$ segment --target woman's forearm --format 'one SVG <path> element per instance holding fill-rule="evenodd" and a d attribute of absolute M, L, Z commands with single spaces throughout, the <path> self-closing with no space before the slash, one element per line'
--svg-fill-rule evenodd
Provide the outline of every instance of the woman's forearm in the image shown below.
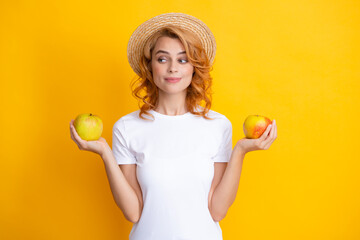
<path fill-rule="evenodd" d="M 115 201 L 118 206 L 122 211 L 126 219 L 134 223 L 138 221 L 141 213 L 139 211 L 140 207 L 139 206 L 139 201 L 136 193 L 126 179 L 124 175 L 118 165 L 113 155 L 112 151 L 107 151 L 101 156 L 104 163 L 107 176 L 109 182 L 113 197 Z"/>
<path fill-rule="evenodd" d="M 223 176 L 222 179 L 215 189 L 212 196 L 211 205 L 211 211 L 215 221 L 219 221 L 224 218 L 230 206 L 231 206 L 235 199 L 237 192 L 242 169 L 243 161 L 245 154 L 236 144 L 232 152 L 231 157 Z"/>

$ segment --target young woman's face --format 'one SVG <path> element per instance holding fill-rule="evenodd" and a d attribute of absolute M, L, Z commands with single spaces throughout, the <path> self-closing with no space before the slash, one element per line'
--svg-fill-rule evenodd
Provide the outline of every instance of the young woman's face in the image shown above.
<path fill-rule="evenodd" d="M 188 61 L 186 53 L 184 48 L 180 40 L 167 37 L 160 37 L 157 41 L 152 53 L 151 67 L 154 81 L 157 86 L 162 93 L 171 94 L 186 93 L 187 87 L 191 84 L 194 68 Z"/>

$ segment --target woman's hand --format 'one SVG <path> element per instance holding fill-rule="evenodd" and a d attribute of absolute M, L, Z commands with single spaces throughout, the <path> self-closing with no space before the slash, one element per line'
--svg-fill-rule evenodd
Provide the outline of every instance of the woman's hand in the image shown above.
<path fill-rule="evenodd" d="M 75 142 L 80 150 L 84 150 L 93 152 L 98 154 L 101 156 L 103 156 L 104 152 L 110 150 L 111 152 L 111 149 L 106 141 L 103 137 L 100 137 L 99 140 L 93 141 L 88 141 L 81 139 L 81 138 L 78 134 L 73 124 L 73 121 L 75 120 L 71 120 L 70 125 L 70 132 L 72 140 Z"/>
<path fill-rule="evenodd" d="M 257 139 L 250 139 L 244 138 L 239 140 L 236 145 L 244 154 L 250 152 L 250 151 L 261 150 L 267 150 L 277 137 L 277 128 L 275 120 L 274 119 L 271 125 L 273 126 L 269 125 L 263 134 Z"/>

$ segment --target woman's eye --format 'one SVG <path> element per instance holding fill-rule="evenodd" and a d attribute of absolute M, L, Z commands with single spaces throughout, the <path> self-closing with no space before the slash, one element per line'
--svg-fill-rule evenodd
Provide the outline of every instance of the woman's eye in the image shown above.
<path fill-rule="evenodd" d="M 159 58 L 158 61 L 158 62 L 162 62 L 167 60 L 163 58 Z"/>
<path fill-rule="evenodd" d="M 161 63 L 165 62 L 167 60 L 164 58 L 158 58 L 157 61 Z M 187 59 L 179 59 L 179 62 L 182 63 L 187 63 L 188 62 Z"/>

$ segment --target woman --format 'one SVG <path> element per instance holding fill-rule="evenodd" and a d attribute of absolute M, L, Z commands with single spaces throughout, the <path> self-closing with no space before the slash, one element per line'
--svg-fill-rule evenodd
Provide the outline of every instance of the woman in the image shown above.
<path fill-rule="evenodd" d="M 102 156 L 114 200 L 122 211 L 126 219 L 134 223 L 130 235 L 131 240 L 155 239 L 160 240 L 180 239 L 195 240 L 203 239 L 210 240 L 222 240 L 222 232 L 218 222 L 225 216 L 236 196 L 244 157 L 247 152 L 269 148 L 276 137 L 276 125 L 274 121 L 259 139 L 240 139 L 232 150 L 232 123 L 223 115 L 211 110 L 211 78 L 209 74 L 215 54 L 216 45 L 212 33 L 203 22 L 189 15 L 178 13 L 168 13 L 154 17 L 138 27 L 131 37 L 128 46 L 128 57 L 130 65 L 139 77 L 139 83 L 132 93 L 144 103 L 139 109 L 120 118 L 113 126 L 113 143 L 111 149 L 104 138 L 94 141 L 84 141 L 78 135 L 70 121 L 71 136 L 80 149 L 94 152 Z M 142 89 L 147 93 L 142 97 L 139 93 Z M 205 107 L 200 106 L 201 101 L 205 101 Z"/>

